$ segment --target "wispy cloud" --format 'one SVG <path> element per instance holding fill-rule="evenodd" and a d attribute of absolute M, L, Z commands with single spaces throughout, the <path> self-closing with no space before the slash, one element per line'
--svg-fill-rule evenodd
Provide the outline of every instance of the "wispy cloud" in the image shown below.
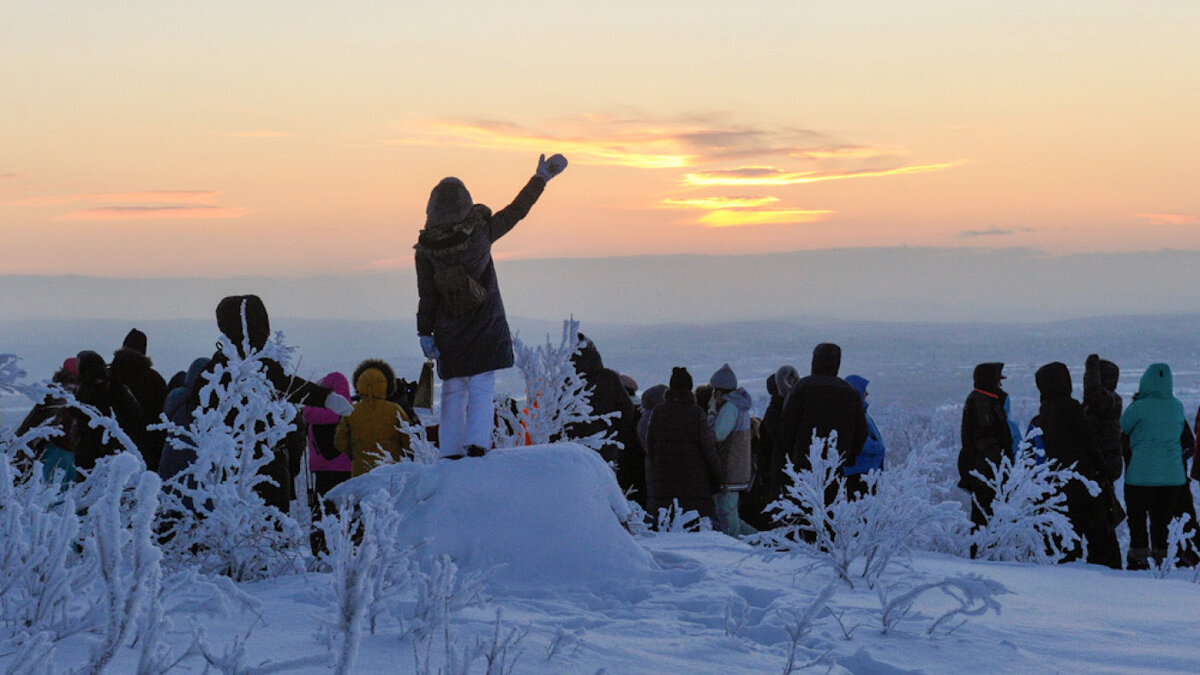
<path fill-rule="evenodd" d="M 1135 216 L 1151 225 L 1162 226 L 1166 225 L 1171 226 L 1200 225 L 1200 217 L 1185 214 L 1169 213 L 1148 213 L 1144 214 L 1138 214 Z"/>
<path fill-rule="evenodd" d="M 58 206 L 77 203 L 113 204 L 120 203 L 181 204 L 209 204 L 221 194 L 215 191 L 193 190 L 159 190 L 151 191 L 116 193 L 81 193 L 65 195 L 54 195 L 29 198 L 6 203 L 12 206 Z"/>
<path fill-rule="evenodd" d="M 969 238 L 999 236 L 1007 236 L 1020 233 L 1032 232 L 1033 228 L 1021 227 L 1006 227 L 992 226 L 992 227 L 970 230 L 966 230 L 955 233 L 958 238 Z"/>
<path fill-rule="evenodd" d="M 872 158 L 900 154 L 894 149 L 837 143 L 814 131 L 802 129 L 758 127 L 729 123 L 715 116 L 668 119 L 656 119 L 589 114 L 547 122 L 535 131 L 506 121 L 471 119 L 422 119 L 403 123 L 400 136 L 371 142 L 386 145 L 453 145 L 501 150 L 540 152 L 553 148 L 579 163 L 622 166 L 651 169 L 689 168 L 720 162 L 767 156 L 783 156 L 810 162 Z"/>
<path fill-rule="evenodd" d="M 684 185 L 709 187 L 716 186 L 783 186 L 816 183 L 825 181 L 905 175 L 941 171 L 957 166 L 960 162 L 946 162 L 944 163 L 906 166 L 883 169 L 864 169 L 844 171 L 809 171 L 793 172 L 773 167 L 753 166 L 734 169 L 691 173 L 685 174 L 683 181 Z"/>
<path fill-rule="evenodd" d="M 269 130 L 254 130 L 250 131 L 221 131 L 209 132 L 214 136 L 226 138 L 259 139 L 264 139 L 287 138 L 291 137 L 295 134 L 288 132 Z"/>
<path fill-rule="evenodd" d="M 696 220 L 696 224 L 714 228 L 798 224 L 817 222 L 833 212 L 828 210 L 769 209 L 753 210 L 732 209 L 734 210 L 715 210 L 704 214 Z"/>
<path fill-rule="evenodd" d="M 780 199 L 772 196 L 741 196 L 737 197 L 707 197 L 683 199 L 668 198 L 661 201 L 660 205 L 667 208 L 700 211 L 704 213 L 693 220 L 689 224 L 711 227 L 732 227 L 807 223 L 819 221 L 833 212 L 826 210 L 812 210 L 783 207 L 779 206 Z"/>
<path fill-rule="evenodd" d="M 175 206 L 122 206 L 100 207 L 75 211 L 61 216 L 59 220 L 76 221 L 110 221 L 188 219 L 216 219 L 239 218 L 248 214 L 245 208 L 196 205 L 177 205 Z"/>
<path fill-rule="evenodd" d="M 18 178 L 18 174 L 12 173 L 8 173 L 4 174 L 0 174 L 0 180 L 6 180 Z"/>

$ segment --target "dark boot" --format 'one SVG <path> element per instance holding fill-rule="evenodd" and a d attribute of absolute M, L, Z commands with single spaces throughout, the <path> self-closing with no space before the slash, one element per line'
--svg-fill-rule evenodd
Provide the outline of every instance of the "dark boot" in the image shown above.
<path fill-rule="evenodd" d="M 1149 569 L 1150 548 L 1139 548 L 1137 549 L 1132 549 L 1128 552 L 1126 569 L 1131 570 L 1145 570 Z"/>
<path fill-rule="evenodd" d="M 480 446 L 476 445 L 471 445 L 467 447 L 467 455 L 471 457 L 481 457 L 485 455 L 487 451 L 486 449 Z"/>

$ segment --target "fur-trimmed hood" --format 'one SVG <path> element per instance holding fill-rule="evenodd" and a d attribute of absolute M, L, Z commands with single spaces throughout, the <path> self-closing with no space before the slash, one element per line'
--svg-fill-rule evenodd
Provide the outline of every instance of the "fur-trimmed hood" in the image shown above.
<path fill-rule="evenodd" d="M 368 370 L 373 369 L 379 371 L 386 383 L 385 388 L 385 392 L 380 398 L 390 399 L 395 391 L 396 383 L 396 379 L 394 371 L 390 365 L 381 359 L 368 359 L 361 362 L 355 369 L 351 378 L 355 385 L 356 389 L 361 397 L 366 397 L 359 384 L 361 376 Z"/>

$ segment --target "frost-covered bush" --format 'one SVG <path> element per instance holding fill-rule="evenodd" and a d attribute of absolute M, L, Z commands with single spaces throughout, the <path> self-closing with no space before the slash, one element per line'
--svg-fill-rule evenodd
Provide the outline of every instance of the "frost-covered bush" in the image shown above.
<path fill-rule="evenodd" d="M 402 418 L 397 414 L 397 427 L 400 432 L 407 435 L 412 453 L 412 461 L 421 464 L 427 465 L 435 463 L 439 459 L 440 455 L 436 442 L 429 440 L 425 426 L 419 422 L 413 423 Z M 391 457 L 386 453 L 380 453 L 383 458 Z"/>
<path fill-rule="evenodd" d="M 280 333 L 259 352 L 245 345 L 245 357 L 224 337 L 217 343 L 227 362 L 215 366 L 198 393 L 205 404 L 195 410 L 191 424 L 185 428 L 169 422 L 155 426 L 168 432 L 169 442 L 180 450 L 192 449 L 197 457 L 191 465 L 168 480 L 164 487 L 164 550 L 172 565 L 196 564 L 203 573 L 226 574 L 238 581 L 263 578 L 294 569 L 302 529 L 291 517 L 265 502 L 259 491 L 261 486 L 275 483 L 263 470 L 272 462 L 272 450 L 292 431 L 297 407 L 278 396 L 266 374 L 264 359 L 274 359 L 286 368 L 289 355 Z"/>
<path fill-rule="evenodd" d="M 994 597 L 1008 593 L 1007 589 L 999 582 L 976 575 L 963 575 L 932 582 L 919 584 L 907 589 L 898 595 L 892 595 L 887 591 L 881 589 L 879 593 L 881 608 L 880 616 L 882 632 L 886 635 L 902 623 L 931 620 L 926 632 L 931 635 L 948 620 L 959 617 L 978 616 L 990 611 L 1000 614 L 1000 605 Z M 954 606 L 934 618 L 915 611 L 914 604 L 924 595 L 935 590 L 954 601 Z M 946 630 L 952 631 L 957 625 Z"/>
<path fill-rule="evenodd" d="M 973 476 L 984 482 L 996 495 L 990 506 L 991 515 L 986 525 L 975 530 L 969 538 L 977 558 L 1010 561 L 1033 561 L 1043 564 L 1052 564 L 1061 561 L 1080 539 L 1067 516 L 1065 487 L 1072 480 L 1082 480 L 1094 497 L 1099 491 L 1099 486 L 1087 480 L 1071 469 L 1059 469 L 1052 461 L 1039 464 L 1033 455 L 1023 455 L 1013 459 L 1003 456 L 998 467 L 990 462 L 991 477 L 972 471 Z"/>
<path fill-rule="evenodd" d="M 21 670 L 49 669 L 56 643 L 81 634 L 92 642 L 87 669 L 98 673 L 122 649 L 134 642 L 140 647 L 142 662 L 153 662 L 163 621 L 160 602 L 162 572 L 153 529 L 160 485 L 157 475 L 147 472 L 139 456 L 130 452 L 100 459 L 86 481 L 61 491 L 58 481 L 16 480 L 8 455 L 0 461 L 0 650 L 14 654 Z"/>
<path fill-rule="evenodd" d="M 902 463 L 893 465 L 886 471 L 872 471 L 864 476 L 868 493 L 853 499 L 846 493 L 844 481 L 838 470 L 840 460 L 835 432 L 827 439 L 813 435 L 809 450 L 809 469 L 797 470 L 788 459 L 785 471 L 788 480 L 783 497 L 767 507 L 780 528 L 762 534 L 758 540 L 776 549 L 801 548 L 814 556 L 819 564 L 830 568 L 842 579 L 853 586 L 853 565 L 862 564 L 858 575 L 872 588 L 895 558 L 908 555 L 915 550 L 939 548 L 958 548 L 967 525 L 959 503 L 941 500 L 935 495 L 936 471 L 927 462 L 925 449 L 914 450 Z"/>
<path fill-rule="evenodd" d="M 656 530 L 660 532 L 670 532 L 674 533 L 685 532 L 710 531 L 712 527 L 711 522 L 708 518 L 700 516 L 696 510 L 682 510 L 677 499 L 673 499 L 670 506 L 659 509 L 656 518 Z"/>
<path fill-rule="evenodd" d="M 603 415 L 593 415 L 590 399 L 592 392 L 571 361 L 571 356 L 579 351 L 578 329 L 580 322 L 570 319 L 564 321 L 562 338 L 556 347 L 548 338 L 545 344 L 537 346 L 526 345 L 518 336 L 513 335 L 514 365 L 523 375 L 526 392 L 524 407 L 515 412 L 506 405 L 498 405 L 496 413 L 506 424 L 497 425 L 495 442 L 498 447 L 512 447 L 525 444 L 526 434 L 533 445 L 545 444 L 562 437 L 565 429 L 572 425 L 583 425 L 599 420 L 608 421 L 618 416 L 616 412 Z M 606 445 L 618 444 L 610 430 L 571 440 L 595 451 Z"/>

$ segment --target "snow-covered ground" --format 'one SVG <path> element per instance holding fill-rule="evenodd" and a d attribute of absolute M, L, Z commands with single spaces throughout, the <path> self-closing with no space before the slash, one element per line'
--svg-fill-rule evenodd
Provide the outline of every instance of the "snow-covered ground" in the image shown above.
<path fill-rule="evenodd" d="M 461 579 L 483 573 L 483 602 L 454 611 L 422 653 L 409 629 L 418 618 L 419 583 L 404 591 L 362 642 L 353 672 L 420 672 L 418 661 L 435 672 L 446 664 L 443 640 L 449 634 L 457 646 L 508 644 L 505 662 L 516 673 L 783 673 L 791 655 L 795 665 L 833 673 L 1195 672 L 1200 664 L 1200 587 L 1192 570 L 1177 570 L 1168 579 L 1077 564 L 1053 566 L 975 561 L 927 552 L 892 566 L 875 589 L 848 586 L 798 553 L 773 553 L 715 532 L 629 534 L 620 523 L 628 508 L 609 472 L 594 453 L 570 444 L 495 451 L 484 458 L 389 466 L 346 485 L 342 492 L 366 495 L 382 489 L 404 518 L 395 554 L 426 560 L 451 555 Z M 242 585 L 259 604 L 253 611 L 213 601 L 200 591 L 176 599 L 167 609 L 181 650 L 193 636 L 192 623 L 203 625 L 209 644 L 242 645 L 239 666 L 270 671 L 273 663 L 298 672 L 326 672 L 329 650 L 320 639 L 322 621 L 333 618 L 329 572 L 312 571 Z M 880 592 L 894 596 L 915 584 L 979 575 L 1001 584 L 1000 611 L 952 619 L 928 632 L 936 617 L 958 604 L 935 590 L 917 599 L 909 619 L 883 632 Z M 84 663 L 86 642 L 69 640 L 57 650 L 56 669 Z M 815 613 L 805 633 L 802 616 L 828 586 L 834 590 L 825 610 Z M 109 672 L 133 672 L 137 659 L 130 649 L 114 662 Z M 179 663 L 178 672 L 202 671 L 203 660 L 195 656 Z M 468 672 L 488 672 L 481 655 Z M 793 652 L 792 633 L 801 633 Z"/>

